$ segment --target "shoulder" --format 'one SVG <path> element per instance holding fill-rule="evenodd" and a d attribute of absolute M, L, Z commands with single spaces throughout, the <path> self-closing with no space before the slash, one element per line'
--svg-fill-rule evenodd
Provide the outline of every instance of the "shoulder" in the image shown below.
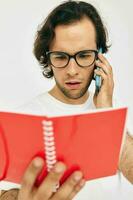
<path fill-rule="evenodd" d="M 118 98 L 114 98 L 113 105 L 113 107 L 117 107 L 115 108 L 120 107 L 127 107 L 128 109 L 127 115 L 126 118 L 126 127 L 128 135 L 131 135 L 129 136 L 133 137 L 133 125 L 132 120 L 133 118 L 132 111 L 129 105 L 128 104 L 117 97 Z"/>
<path fill-rule="evenodd" d="M 27 102 L 24 104 L 14 109 L 15 112 L 24 113 L 30 114 L 34 114 L 41 115 L 46 114 L 46 108 L 48 103 L 47 102 L 47 92 L 40 94 L 32 99 L 31 101 Z"/>

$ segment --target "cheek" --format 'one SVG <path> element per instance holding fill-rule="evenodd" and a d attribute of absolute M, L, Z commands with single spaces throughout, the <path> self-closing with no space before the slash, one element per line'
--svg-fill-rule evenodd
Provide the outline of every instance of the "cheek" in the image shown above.
<path fill-rule="evenodd" d="M 84 74 L 84 76 L 88 81 L 88 79 L 92 79 L 92 78 L 94 74 L 94 70 L 95 66 L 92 66 L 90 70 L 90 68 L 87 70 L 86 71 Z"/>
<path fill-rule="evenodd" d="M 63 74 L 64 74 L 62 69 L 57 69 L 53 68 L 55 69 L 52 68 L 54 76 L 56 80 L 61 80 L 63 78 Z"/>

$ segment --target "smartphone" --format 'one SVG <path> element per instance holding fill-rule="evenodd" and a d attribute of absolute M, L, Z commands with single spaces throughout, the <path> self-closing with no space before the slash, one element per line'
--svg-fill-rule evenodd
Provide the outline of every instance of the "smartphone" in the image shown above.
<path fill-rule="evenodd" d="M 98 93 L 100 89 L 101 85 L 101 76 L 97 75 L 95 77 L 95 83 L 96 93 Z M 102 53 L 102 48 L 100 48 L 98 52 L 101 53 Z M 95 68 L 99 70 L 101 68 L 97 67 Z"/>

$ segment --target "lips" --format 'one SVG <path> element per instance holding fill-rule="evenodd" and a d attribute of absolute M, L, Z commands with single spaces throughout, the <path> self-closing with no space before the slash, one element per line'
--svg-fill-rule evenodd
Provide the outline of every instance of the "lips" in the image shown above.
<path fill-rule="evenodd" d="M 72 80 L 70 81 L 66 81 L 65 83 L 68 88 L 73 89 L 78 89 L 80 87 L 81 83 L 81 82 L 76 80 Z"/>

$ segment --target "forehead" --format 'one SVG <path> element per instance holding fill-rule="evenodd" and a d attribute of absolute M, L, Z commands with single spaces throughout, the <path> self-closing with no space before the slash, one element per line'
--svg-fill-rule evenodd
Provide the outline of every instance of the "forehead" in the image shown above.
<path fill-rule="evenodd" d="M 50 50 L 56 50 L 72 52 L 78 51 L 86 49 L 96 49 L 96 33 L 94 24 L 87 18 L 83 18 L 82 20 L 78 21 L 75 22 L 68 25 L 58 25 L 55 29 L 55 36 L 50 46 Z"/>

